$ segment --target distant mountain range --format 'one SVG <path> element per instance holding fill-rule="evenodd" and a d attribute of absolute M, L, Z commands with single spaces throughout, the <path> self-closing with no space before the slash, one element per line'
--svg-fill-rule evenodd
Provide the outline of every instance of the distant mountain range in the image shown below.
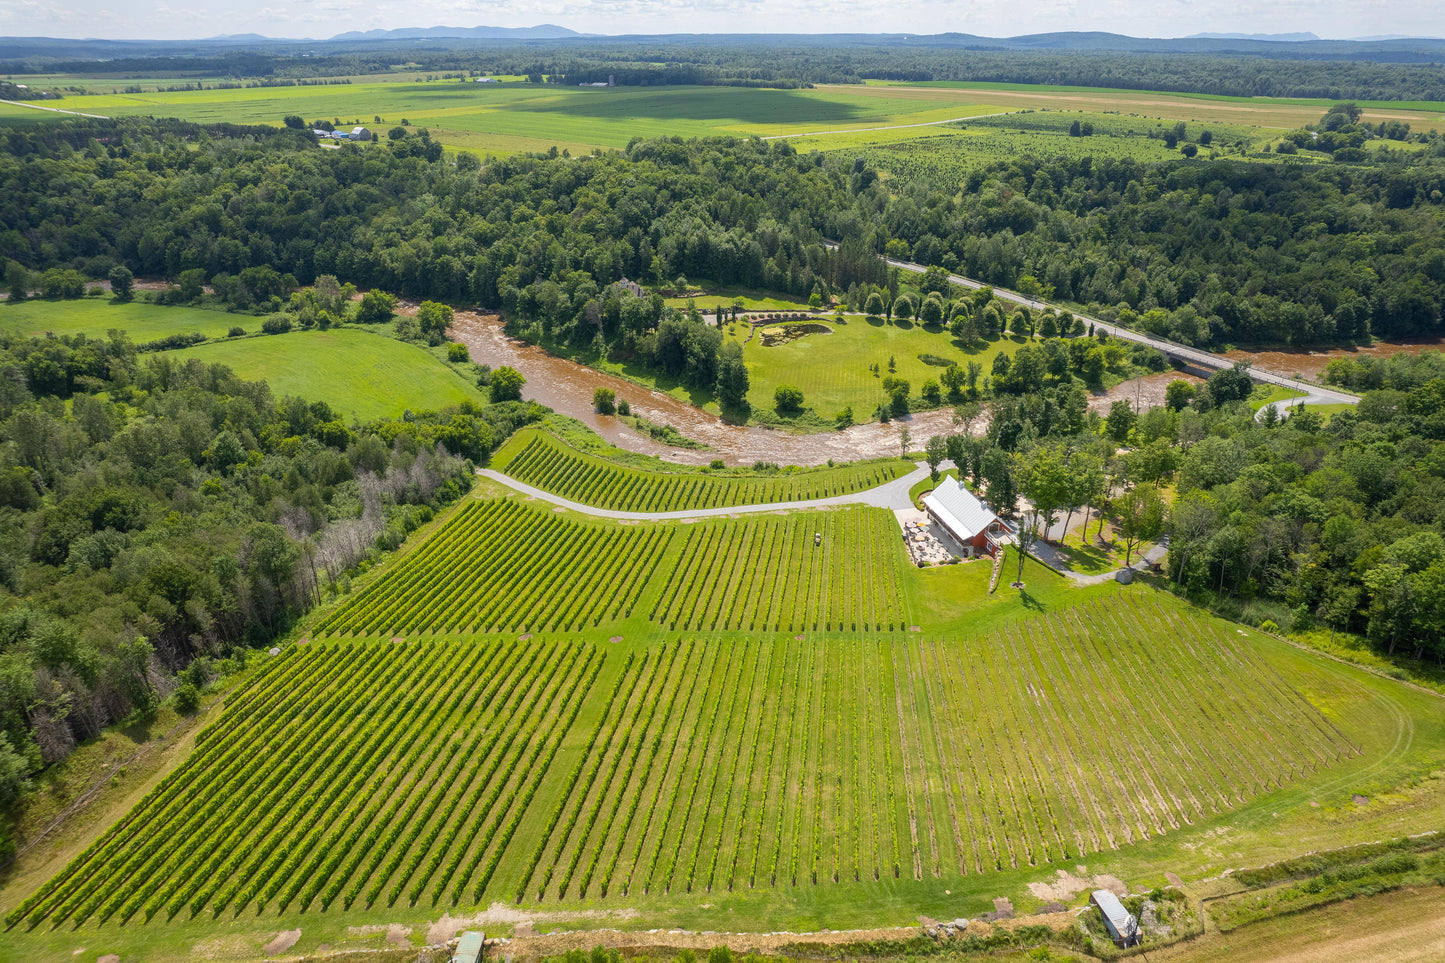
<path fill-rule="evenodd" d="M 1239 40 L 1254 40 L 1276 42 L 1296 42 L 1317 40 L 1321 39 L 1315 34 L 1308 32 L 1298 33 L 1264 34 L 1228 33 L 1196 33 L 1182 39 Z"/>
<path fill-rule="evenodd" d="M 528 40 L 573 38 L 587 36 L 567 28 L 550 24 L 516 28 L 482 26 L 472 27 L 455 27 L 401 28 L 389 30 L 350 31 L 330 38 L 331 42 L 390 40 L 455 38 L 504 39 Z"/>
<path fill-rule="evenodd" d="M 251 33 L 219 36 L 198 40 L 126 40 L 29 37 L 0 37 L 0 60 L 40 59 L 66 64 L 117 59 L 168 58 L 242 54 L 290 54 L 303 45 L 310 54 L 329 55 L 349 52 L 417 48 L 467 49 L 472 46 L 602 47 L 609 45 L 665 44 L 682 46 L 899 47 L 993 51 L 1101 52 L 1249 56 L 1280 59 L 1351 60 L 1385 63 L 1436 63 L 1445 61 L 1445 40 L 1391 35 L 1343 40 L 1322 39 L 1311 33 L 1257 34 L 1203 33 L 1181 38 L 1139 38 L 1104 32 L 1057 32 L 998 38 L 959 33 L 927 34 L 726 34 L 589 35 L 552 24 L 516 28 L 484 26 L 408 28 L 344 32 L 328 39 L 270 38 Z"/>

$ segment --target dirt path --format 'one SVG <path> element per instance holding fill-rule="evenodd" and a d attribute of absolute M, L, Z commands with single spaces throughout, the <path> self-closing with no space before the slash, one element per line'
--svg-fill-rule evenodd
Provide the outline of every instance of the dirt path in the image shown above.
<path fill-rule="evenodd" d="M 44 106 L 32 103 L 17 101 L 0 99 L 0 103 L 21 107 L 27 107 L 35 109 L 70 115 L 96 119 L 111 119 L 104 115 L 84 113 L 57 108 Z"/>
<path fill-rule="evenodd" d="M 790 944 L 806 943 L 823 946 L 876 941 L 913 939 L 921 934 L 920 926 L 803 933 L 735 933 L 713 932 L 701 933 L 679 930 L 657 930 L 642 932 L 595 930 L 515 937 L 506 943 L 506 955 L 510 958 L 530 958 L 559 955 L 573 949 L 588 950 L 594 947 L 623 948 L 629 947 L 705 951 L 724 944 L 736 953 L 776 953 Z M 1006 929 L 1030 925 L 1048 925 L 1057 930 L 1075 926 L 1075 914 L 1066 912 L 1001 920 L 997 925 Z M 969 935 L 986 935 L 993 930 L 989 923 L 975 922 L 968 927 Z"/>
<path fill-rule="evenodd" d="M 760 459 L 784 464 L 817 465 L 832 459 L 845 461 L 897 455 L 899 430 L 906 425 L 912 434 L 914 448 L 921 447 L 929 435 L 953 431 L 951 408 L 913 415 L 887 424 L 872 422 L 837 431 L 797 436 L 765 428 L 728 425 L 719 418 L 669 395 L 547 353 L 543 349 L 507 336 L 498 317 L 459 310 L 450 336 L 467 347 L 474 362 L 515 367 L 528 379 L 523 395 L 582 422 L 616 446 L 682 463 L 703 465 L 718 457 L 729 465 L 749 465 Z M 711 452 L 671 448 L 633 430 L 614 417 L 598 415 L 591 406 L 595 388 L 608 386 L 630 402 L 633 412 L 655 423 L 670 424 L 684 435 L 711 447 Z"/>
<path fill-rule="evenodd" d="M 1175 948 L 1150 951 L 1149 958 L 1184 963 L 1323 963 L 1330 961 L 1370 960 L 1374 963 L 1423 963 L 1445 959 L 1445 890 L 1438 887 L 1358 899 L 1317 910 L 1267 921 Z"/>

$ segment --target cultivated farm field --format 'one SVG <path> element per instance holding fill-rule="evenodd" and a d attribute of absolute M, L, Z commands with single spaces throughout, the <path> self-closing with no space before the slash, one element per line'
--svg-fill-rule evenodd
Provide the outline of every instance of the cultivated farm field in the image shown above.
<path fill-rule="evenodd" d="M 527 429 L 516 433 L 493 457 L 489 466 L 525 483 L 562 496 L 574 502 L 607 509 L 634 512 L 666 512 L 818 499 L 858 492 L 887 483 L 912 471 L 912 465 L 897 458 L 837 467 L 748 476 L 702 474 L 696 471 L 651 471 L 635 469 L 575 449 L 548 432 Z"/>
<path fill-rule="evenodd" d="M 1146 877 L 1161 869 L 1217 874 L 1244 850 L 1265 854 L 1341 837 L 1338 813 L 1356 789 L 1392 785 L 1442 763 L 1436 700 L 1209 618 L 1145 586 L 1073 588 L 1034 562 L 1024 568 L 1028 589 L 989 595 L 987 561 L 920 570 L 908 566 L 890 514 L 866 507 L 665 523 L 618 523 L 550 509 L 487 482 L 301 629 L 303 640 L 249 671 L 173 769 L 121 816 L 5 906 L 18 959 L 50 959 L 81 941 L 178 960 L 213 931 L 258 948 L 278 929 L 304 927 L 309 946 L 346 940 L 352 926 L 418 925 L 500 903 L 538 910 L 627 910 L 626 925 L 767 930 L 910 923 L 919 912 L 949 919 L 1078 863 Z M 1383 816 L 1351 823 L 1345 836 L 1379 833 Z M 1224 826 L 1232 836 L 1227 851 L 1207 842 Z"/>
<path fill-rule="evenodd" d="M 362 635 L 402 632 L 483 632 L 507 629 L 573 629 L 628 617 L 660 554 L 668 548 L 675 531 L 662 525 L 628 526 L 581 520 L 533 508 L 513 498 L 467 502 L 432 538 L 318 624 L 317 632 Z"/>
<path fill-rule="evenodd" d="M 108 116 L 177 117 L 191 121 L 280 125 L 283 116 L 297 113 L 308 119 L 364 124 L 382 133 L 405 120 L 412 127 L 427 127 L 443 145 L 494 154 L 569 148 L 573 153 L 625 147 L 632 137 L 743 135 L 784 135 L 814 130 L 935 122 L 997 111 L 984 103 L 964 105 L 949 93 L 903 101 L 860 94 L 858 89 L 802 90 L 708 87 L 579 89 L 549 85 L 513 84 L 480 85 L 452 80 L 427 82 L 363 82 L 343 85 L 78 95 L 53 103 L 65 110 Z M 49 112 L 0 104 L 0 117 Z"/>
<path fill-rule="evenodd" d="M 717 87 L 670 87 L 587 89 L 517 83 L 481 85 L 453 80 L 429 81 L 404 71 L 387 80 L 355 76 L 350 84 L 70 95 L 52 105 L 64 110 L 106 116 L 178 117 L 192 121 L 279 125 L 284 115 L 367 125 L 380 134 L 406 120 L 413 129 L 425 127 L 447 147 L 499 155 L 556 148 L 578 153 L 624 147 L 632 137 L 735 135 L 796 138 L 799 150 L 851 149 L 923 136 L 931 125 L 1030 111 L 1125 115 L 1141 124 L 1178 122 L 1233 129 L 1249 139 L 1266 139 L 1319 119 L 1330 102 L 1308 99 L 1210 97 L 1201 95 L 1008 84 L 874 83 L 787 90 Z M 1417 130 L 1445 130 L 1445 106 L 1425 103 L 1362 103 L 1366 121 L 1402 120 Z M 1135 153 L 1142 148 L 1129 138 L 1100 138 L 1070 146 L 995 134 L 979 147 L 989 153 L 1011 146 L 1015 149 Z M 0 117 L 7 122 L 44 123 L 64 119 L 63 114 L 0 103 Z M 1008 127 L 1010 117 L 994 117 L 991 122 Z M 56 86 L 67 86 L 66 78 L 54 77 Z"/>
<path fill-rule="evenodd" d="M 1145 601 L 1071 610 L 974 640 L 945 640 L 905 634 L 708 639 L 686 636 L 626 652 L 568 639 L 314 641 L 273 660 L 230 700 L 184 765 L 8 918 L 22 930 L 345 910 L 473 905 L 492 898 L 545 902 L 826 885 L 849 881 L 950 879 L 1072 860 L 1182 830 L 1358 754 L 1358 746 L 1262 658 L 1215 626 Z"/>
<path fill-rule="evenodd" d="M 900 570 L 904 561 L 895 521 L 882 509 L 851 508 L 838 511 L 745 518 L 737 521 L 699 523 L 689 528 L 678 561 L 652 609 L 652 619 L 671 628 L 782 631 L 898 630 L 904 627 L 905 609 Z"/>

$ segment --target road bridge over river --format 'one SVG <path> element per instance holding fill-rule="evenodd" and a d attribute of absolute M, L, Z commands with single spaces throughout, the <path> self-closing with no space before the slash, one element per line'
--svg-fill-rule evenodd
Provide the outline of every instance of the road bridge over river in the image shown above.
<path fill-rule="evenodd" d="M 1115 337 L 1155 348 L 1188 366 L 1208 371 L 1229 369 L 1235 361 L 1195 348 L 1073 311 L 1076 316 Z M 1248 373 L 1253 380 L 1301 392 L 1303 396 L 1292 400 L 1289 404 L 1356 404 L 1360 399 L 1354 394 L 1283 376 L 1251 366 Z M 1023 295 L 1017 292 L 995 287 L 992 292 L 1000 299 L 1036 310 L 1050 309 L 1062 311 L 1068 309 Z M 983 282 L 951 273 L 947 276 L 951 283 L 974 290 L 987 286 Z M 925 266 L 905 261 L 883 258 L 890 266 L 915 273 L 927 271 Z M 827 241 L 827 247 L 837 247 L 835 243 Z"/>

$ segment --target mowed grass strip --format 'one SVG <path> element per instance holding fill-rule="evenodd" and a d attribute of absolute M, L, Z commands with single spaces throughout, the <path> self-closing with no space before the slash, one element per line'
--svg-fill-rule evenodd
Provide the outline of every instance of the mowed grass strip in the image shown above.
<path fill-rule="evenodd" d="M 293 649 L 265 669 L 256 689 L 271 705 L 260 723 L 237 727 L 239 708 L 223 713 L 215 735 L 137 806 L 121 832 L 108 833 L 10 916 L 9 925 L 147 922 L 268 911 L 324 910 L 346 892 L 346 907 L 364 891 L 366 902 L 439 901 L 464 860 L 469 871 L 482 853 L 506 851 L 511 835 L 495 832 L 508 815 L 515 821 L 527 807 L 591 687 L 604 656 L 588 644 L 442 643 L 419 646 L 343 642 Z"/>
<path fill-rule="evenodd" d="M 491 460 L 493 468 L 536 488 L 556 494 L 580 504 L 619 511 L 658 512 L 705 509 L 826 498 L 871 489 L 907 474 L 914 466 L 900 459 L 886 459 L 828 468 L 793 470 L 747 476 L 706 474 L 695 471 L 651 471 L 624 466 L 572 447 L 549 432 L 528 428 L 516 433 Z"/>

